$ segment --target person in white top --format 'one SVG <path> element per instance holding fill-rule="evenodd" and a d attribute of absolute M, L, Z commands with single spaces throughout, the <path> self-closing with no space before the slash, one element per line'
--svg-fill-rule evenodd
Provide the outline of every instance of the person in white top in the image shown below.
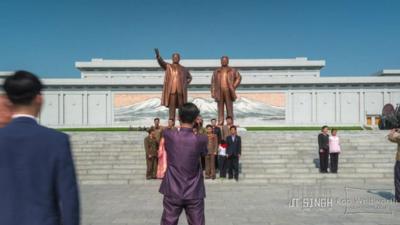
<path fill-rule="evenodd" d="M 220 146 L 219 144 L 218 155 L 218 163 L 220 175 L 220 178 L 226 178 L 227 164 L 227 160 L 226 151 L 227 145 L 225 140 L 222 140 Z"/>
<path fill-rule="evenodd" d="M 337 135 L 337 129 L 333 128 L 331 131 L 331 135 L 329 137 L 329 144 L 330 162 L 330 172 L 333 173 L 337 173 L 338 168 L 338 164 L 339 154 L 341 153 L 341 149 L 339 137 Z"/>

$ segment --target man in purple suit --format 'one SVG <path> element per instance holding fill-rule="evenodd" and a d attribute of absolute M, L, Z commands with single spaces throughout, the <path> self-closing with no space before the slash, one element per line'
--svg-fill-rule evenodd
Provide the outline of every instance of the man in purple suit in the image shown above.
<path fill-rule="evenodd" d="M 200 160 L 201 156 L 207 155 L 207 144 L 208 140 L 207 136 L 199 135 L 195 135 L 192 128 L 195 120 L 199 114 L 199 109 L 192 103 L 185 103 L 179 110 L 179 118 L 181 125 L 180 131 L 166 130 L 162 133 L 165 141 L 165 149 L 167 153 L 167 163 L 168 167 L 164 178 L 159 189 L 160 193 L 164 195 L 163 203 L 164 209 L 161 221 L 161 225 L 173 225 L 178 224 L 179 216 L 184 208 L 189 225 L 205 225 L 204 210 L 205 187 Z"/>

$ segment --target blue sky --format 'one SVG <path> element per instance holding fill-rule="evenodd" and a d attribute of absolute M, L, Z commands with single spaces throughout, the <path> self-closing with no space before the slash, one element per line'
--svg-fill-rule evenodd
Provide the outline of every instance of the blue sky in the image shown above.
<path fill-rule="evenodd" d="M 326 66 L 322 71 L 322 75 L 368 75 L 381 69 L 400 68 L 400 1 L 382 0 L 378 1 L 344 0 L 319 1 L 309 0 L 244 1 L 212 0 L 122 0 L 106 1 L 102 0 L 60 1 L 48 0 L 38 1 L 1 0 L 0 8 L 0 71 L 23 69 L 30 70 L 43 77 L 79 77 L 79 71 L 74 68 L 74 61 L 86 61 L 92 58 L 119 59 L 150 59 L 154 57 L 153 48 L 158 47 L 166 59 L 176 50 L 181 53 L 182 58 L 200 59 L 207 58 L 218 58 L 222 55 L 228 55 L 232 58 L 278 58 L 307 57 L 311 59 L 326 59 Z"/>

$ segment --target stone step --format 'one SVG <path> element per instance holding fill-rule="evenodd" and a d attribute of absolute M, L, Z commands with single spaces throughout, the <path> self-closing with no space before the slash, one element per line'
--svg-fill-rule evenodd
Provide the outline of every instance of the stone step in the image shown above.
<path fill-rule="evenodd" d="M 393 182 L 393 169 L 396 146 L 385 139 L 386 132 L 350 132 L 345 131 L 340 132 L 343 151 L 339 158 L 339 174 L 320 174 L 315 164 L 318 155 L 316 139 L 318 132 L 247 132 L 241 134 L 243 142 L 242 149 L 243 154 L 240 161 L 241 167 L 241 182 L 256 183 L 302 183 L 335 182 L 350 183 L 355 181 L 364 182 Z M 84 184 L 121 184 L 155 182 L 160 181 L 148 181 L 144 179 L 146 167 L 143 144 L 143 140 L 146 135 L 145 132 L 75 132 L 70 134 L 79 181 Z"/>

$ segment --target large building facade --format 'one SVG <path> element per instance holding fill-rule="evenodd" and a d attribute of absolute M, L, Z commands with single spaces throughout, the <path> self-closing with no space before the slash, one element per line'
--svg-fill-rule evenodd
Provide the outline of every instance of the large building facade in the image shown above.
<path fill-rule="evenodd" d="M 238 69 L 242 76 L 242 82 L 237 91 L 239 99 L 234 103 L 235 122 L 242 126 L 304 126 L 328 124 L 338 126 L 361 126 L 367 124 L 370 118 L 380 114 L 384 105 L 388 103 L 395 105 L 400 103 L 400 70 L 384 70 L 372 75 L 360 76 L 340 76 L 320 77 L 320 70 L 326 65 L 324 60 L 309 60 L 305 58 L 287 59 L 230 59 L 230 65 Z M 76 67 L 81 73 L 81 79 L 43 79 L 46 86 L 44 94 L 45 98 L 45 105 L 40 116 L 40 122 L 45 125 L 53 127 L 106 127 L 147 126 L 151 124 L 154 117 L 159 117 L 166 123 L 168 111 L 165 107 L 160 106 L 160 101 L 164 72 L 158 65 L 156 60 L 113 60 L 93 59 L 87 62 L 76 62 Z M 213 70 L 219 66 L 219 59 L 211 60 L 182 60 L 181 64 L 188 68 L 193 76 L 193 80 L 189 87 L 189 100 L 197 104 L 206 121 L 217 116 L 217 105 L 212 99 L 210 93 L 210 83 Z"/>

